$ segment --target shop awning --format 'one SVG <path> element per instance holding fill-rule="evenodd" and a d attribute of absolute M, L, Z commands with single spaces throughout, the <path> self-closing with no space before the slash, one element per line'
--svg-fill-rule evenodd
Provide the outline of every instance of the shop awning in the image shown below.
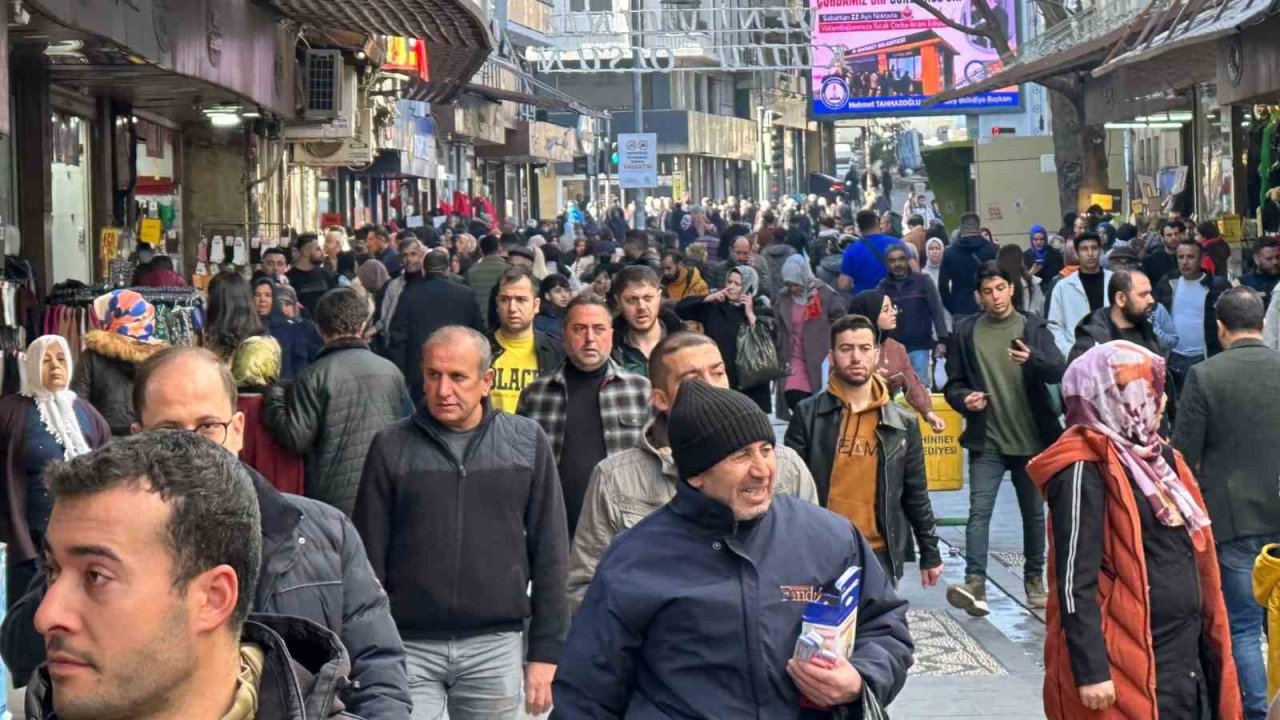
<path fill-rule="evenodd" d="M 485 6 L 476 0 L 260 0 L 295 20 L 316 26 L 371 34 L 420 38 L 427 43 L 431 84 L 439 90 L 430 94 L 430 100 L 441 101 L 462 82 L 471 78 L 495 47 Z"/>
<path fill-rule="evenodd" d="M 1074 70 L 1085 69 L 1103 59 L 1105 52 L 1121 39 L 1125 32 L 1125 27 L 1119 27 L 1105 35 L 1066 48 L 1059 52 L 1025 62 L 1017 62 L 995 74 L 977 82 L 948 89 L 929 98 L 922 104 L 926 107 L 933 107 L 942 103 L 1041 79 L 1065 74 Z"/>
<path fill-rule="evenodd" d="M 1170 53 L 1211 42 L 1221 37 L 1235 34 L 1240 26 L 1260 21 L 1276 10 L 1277 0 L 1225 0 L 1201 11 L 1188 20 L 1179 20 L 1160 32 L 1153 33 L 1149 38 L 1093 71 L 1094 77 L 1100 77 L 1126 66 L 1155 59 Z"/>

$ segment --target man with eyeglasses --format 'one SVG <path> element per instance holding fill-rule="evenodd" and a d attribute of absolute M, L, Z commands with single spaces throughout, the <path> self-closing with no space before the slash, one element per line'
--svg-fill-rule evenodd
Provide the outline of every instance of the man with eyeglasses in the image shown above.
<path fill-rule="evenodd" d="M 254 593 L 253 612 L 303 617 L 335 632 L 349 652 L 352 664 L 351 683 L 342 697 L 348 711 L 361 718 L 410 719 L 410 704 L 404 650 L 390 611 L 386 593 L 376 580 L 359 535 L 344 513 L 324 503 L 276 491 L 260 474 L 245 465 L 254 485 L 262 520 L 262 570 Z M 176 347 L 157 354 L 138 367 L 132 399 L 139 419 L 133 430 L 180 429 L 198 433 L 237 455 L 244 442 L 245 415 L 236 411 L 236 385 L 227 367 L 206 349 Z M 34 624 L 34 616 L 47 590 L 47 580 L 42 572 L 6 616 L 0 631 L 0 653 L 17 680 L 25 680 L 45 659 L 45 645 Z"/>
<path fill-rule="evenodd" d="M 520 399 L 517 414 L 536 420 L 549 438 L 557 464 L 565 501 L 570 540 L 574 534 L 592 471 L 601 460 L 641 445 L 649 408 L 650 383 L 646 377 L 626 372 L 611 356 L 614 334 L 608 307 L 603 298 L 587 293 L 576 297 L 566 308 L 564 341 L 567 358 L 558 370 L 527 385 Z"/>

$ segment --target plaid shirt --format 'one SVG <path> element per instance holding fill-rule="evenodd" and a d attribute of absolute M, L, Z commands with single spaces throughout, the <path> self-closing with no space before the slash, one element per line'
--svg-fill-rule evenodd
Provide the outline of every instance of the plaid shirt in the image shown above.
<path fill-rule="evenodd" d="M 643 438 L 643 429 L 649 417 L 650 383 L 646 377 L 625 372 L 611 359 L 599 395 L 602 424 L 607 455 L 613 455 L 638 446 Z M 558 463 L 563 444 L 567 418 L 567 388 L 563 364 L 555 373 L 538 378 L 523 390 L 516 414 L 535 420 L 543 429 L 550 440 L 553 451 Z"/>

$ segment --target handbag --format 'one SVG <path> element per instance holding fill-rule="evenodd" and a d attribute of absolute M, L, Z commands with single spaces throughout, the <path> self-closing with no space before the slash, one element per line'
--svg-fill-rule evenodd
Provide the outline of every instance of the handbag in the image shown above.
<path fill-rule="evenodd" d="M 739 330 L 736 340 L 737 357 L 736 364 L 740 388 L 749 388 L 785 377 L 786 373 L 779 360 L 776 348 L 765 323 L 758 321 L 753 325 L 744 324 Z"/>

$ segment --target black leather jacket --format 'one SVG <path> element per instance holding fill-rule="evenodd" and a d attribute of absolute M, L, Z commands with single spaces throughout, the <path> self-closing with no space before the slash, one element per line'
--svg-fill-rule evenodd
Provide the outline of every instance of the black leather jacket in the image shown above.
<path fill-rule="evenodd" d="M 880 419 L 876 429 L 879 470 L 876 492 L 878 529 L 885 542 L 892 566 L 885 571 L 895 578 L 902 578 L 904 563 L 916 560 L 915 545 L 919 545 L 920 568 L 927 569 L 941 565 L 936 525 L 928 493 L 921 435 L 915 414 L 891 402 L 880 408 Z M 787 446 L 795 450 L 807 464 L 815 480 L 821 506 L 827 505 L 832 470 L 844 406 L 830 391 L 824 391 L 801 402 L 794 411 L 784 439 Z"/>

